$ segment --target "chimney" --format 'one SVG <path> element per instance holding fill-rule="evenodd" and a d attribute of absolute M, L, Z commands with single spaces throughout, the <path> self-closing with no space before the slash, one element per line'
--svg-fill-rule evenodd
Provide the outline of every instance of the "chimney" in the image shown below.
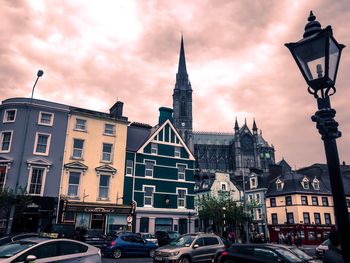
<path fill-rule="evenodd" d="M 110 109 L 110 116 L 114 118 L 121 118 L 123 115 L 123 105 L 124 103 L 120 101 L 117 101 Z"/>
<path fill-rule="evenodd" d="M 170 108 L 164 107 L 160 107 L 159 110 L 160 114 L 159 112 L 159 126 L 162 125 L 168 118 L 172 123 L 173 121 L 173 115 L 172 117 L 173 110 Z"/>

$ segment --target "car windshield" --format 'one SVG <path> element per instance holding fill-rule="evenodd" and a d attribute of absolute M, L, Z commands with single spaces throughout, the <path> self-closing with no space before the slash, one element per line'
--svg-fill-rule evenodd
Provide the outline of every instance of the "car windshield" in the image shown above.
<path fill-rule="evenodd" d="M 37 243 L 32 242 L 22 241 L 17 241 L 19 242 L 14 242 L 0 246 L 0 258 L 8 258 L 36 244 Z"/>
<path fill-rule="evenodd" d="M 275 250 L 288 260 L 288 261 L 297 263 L 298 262 L 302 262 L 302 260 L 294 254 L 287 249 L 280 248 L 276 248 Z"/>
<path fill-rule="evenodd" d="M 311 257 L 301 250 L 299 248 L 295 247 L 291 247 L 290 250 L 294 253 L 300 258 L 303 260 L 310 260 L 313 258 Z"/>
<path fill-rule="evenodd" d="M 327 246 L 331 245 L 330 244 L 330 240 L 328 239 L 326 240 L 322 243 L 322 245 Z"/>
<path fill-rule="evenodd" d="M 179 235 L 177 232 L 176 232 L 168 232 L 170 239 L 175 239 L 180 236 Z"/>
<path fill-rule="evenodd" d="M 183 247 L 187 247 L 191 245 L 194 239 L 194 237 L 190 235 L 184 235 L 186 236 L 181 236 L 176 239 L 170 243 L 172 246 Z"/>
<path fill-rule="evenodd" d="M 145 234 L 142 236 L 146 239 L 156 239 L 156 237 L 154 235 L 150 234 Z"/>

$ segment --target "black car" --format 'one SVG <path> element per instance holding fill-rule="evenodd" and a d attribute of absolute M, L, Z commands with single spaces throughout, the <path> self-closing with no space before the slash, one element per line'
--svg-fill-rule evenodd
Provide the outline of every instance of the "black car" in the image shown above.
<path fill-rule="evenodd" d="M 84 242 L 93 246 L 101 248 L 105 242 L 106 241 L 106 237 L 104 234 L 102 229 L 87 229 L 89 230 L 85 230 L 81 235 L 83 235 L 84 239 Z"/>
<path fill-rule="evenodd" d="M 172 231 L 156 231 L 155 235 L 158 241 L 158 245 L 159 247 L 170 244 L 170 242 L 171 242 L 176 239 L 176 238 L 180 236 L 178 232 Z"/>
<path fill-rule="evenodd" d="M 275 262 L 292 263 L 300 263 L 307 262 L 296 255 L 289 250 L 283 247 L 276 246 L 265 244 L 234 244 L 223 252 L 222 252 L 218 259 L 218 263 L 271 263 Z"/>
<path fill-rule="evenodd" d="M 45 237 L 56 238 L 60 238 L 77 239 L 77 233 L 75 229 L 75 226 L 71 224 L 49 224 L 45 226 L 45 227 L 40 235 L 40 236 Z"/>

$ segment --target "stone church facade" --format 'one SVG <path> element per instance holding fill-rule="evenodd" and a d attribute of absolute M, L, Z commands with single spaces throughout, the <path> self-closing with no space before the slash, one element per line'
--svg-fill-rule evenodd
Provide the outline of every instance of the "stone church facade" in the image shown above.
<path fill-rule="evenodd" d="M 212 175 L 217 171 L 225 172 L 236 175 L 240 175 L 249 168 L 253 168 L 268 172 L 269 165 L 275 163 L 274 146 L 269 144 L 262 136 L 262 132 L 258 130 L 255 120 L 253 122 L 252 129 L 249 128 L 246 122 L 240 127 L 236 119 L 232 133 L 206 132 L 193 131 L 192 98 L 192 88 L 187 71 L 183 38 L 181 38 L 180 54 L 179 59 L 178 71 L 176 75 L 176 81 L 173 93 L 174 125 L 194 154 L 196 159 L 198 174 L 199 178 Z"/>

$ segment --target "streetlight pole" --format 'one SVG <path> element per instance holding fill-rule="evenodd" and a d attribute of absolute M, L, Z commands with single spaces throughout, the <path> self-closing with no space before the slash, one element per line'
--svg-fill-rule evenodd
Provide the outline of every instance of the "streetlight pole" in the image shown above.
<path fill-rule="evenodd" d="M 340 165 L 336 141 L 342 134 L 338 130 L 338 124 L 334 119 L 336 111 L 331 108 L 330 96 L 336 93 L 335 82 L 342 50 L 345 46 L 337 42 L 333 36 L 333 32 L 331 26 L 327 26 L 325 29 L 321 29 L 320 23 L 314 19 L 316 18 L 311 11 L 302 40 L 295 43 L 286 44 L 294 58 L 309 87 L 308 92 L 312 94 L 317 100 L 318 111 L 312 117 L 312 121 L 316 123 L 316 127 L 321 135 L 324 145 L 333 198 L 337 229 L 339 233 L 344 262 L 350 262 L 350 225 Z"/>
<path fill-rule="evenodd" d="M 32 89 L 29 105 L 27 105 L 25 120 L 24 131 L 22 143 L 22 147 L 20 157 L 18 161 L 19 162 L 18 173 L 17 171 L 16 182 L 14 191 L 14 195 L 16 195 L 19 187 L 19 183 L 21 172 L 25 148 L 26 138 L 27 138 L 29 119 L 31 110 L 31 106 L 33 98 L 35 88 L 39 78 L 42 77 L 44 72 L 42 70 L 38 70 L 37 75 L 37 77 L 33 86 Z M 15 210 L 15 205 L 14 203 L 11 207 L 9 216 L 7 224 L 6 234 L 10 234 L 11 232 Z"/>
<path fill-rule="evenodd" d="M 226 221 L 226 207 L 224 207 L 226 206 L 222 207 L 223 213 L 223 231 L 222 236 L 225 238 L 227 238 L 226 225 L 227 224 Z"/>
<path fill-rule="evenodd" d="M 246 201 L 245 184 L 245 168 L 243 168 L 243 212 L 245 220 L 245 229 L 246 243 L 249 243 L 249 228 L 248 224 L 247 207 Z M 248 162 L 247 165 L 248 167 Z"/>

